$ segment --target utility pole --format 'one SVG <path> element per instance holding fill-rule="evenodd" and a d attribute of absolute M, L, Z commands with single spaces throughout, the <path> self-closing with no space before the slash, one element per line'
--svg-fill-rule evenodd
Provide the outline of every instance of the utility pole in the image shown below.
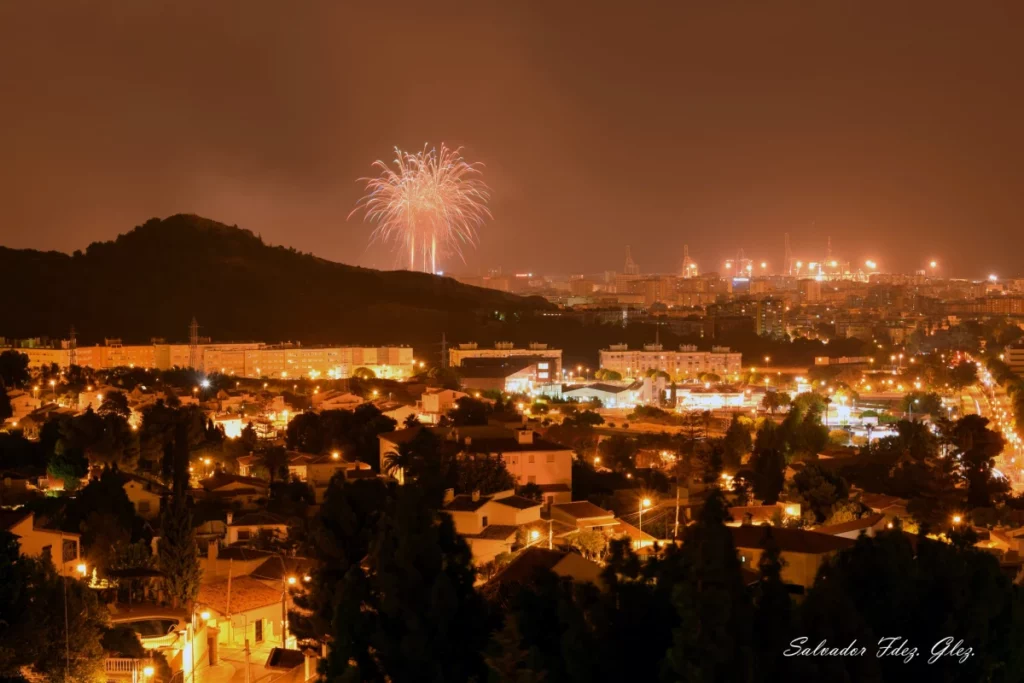
<path fill-rule="evenodd" d="M 676 489 L 675 518 L 673 537 L 674 539 L 678 539 L 679 517 L 680 489 L 678 480 L 677 476 Z"/>

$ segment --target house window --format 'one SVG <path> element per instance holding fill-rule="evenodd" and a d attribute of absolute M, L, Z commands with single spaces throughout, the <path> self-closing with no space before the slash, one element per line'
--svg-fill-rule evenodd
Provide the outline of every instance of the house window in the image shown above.
<path fill-rule="evenodd" d="M 151 505 L 149 501 L 139 501 L 137 504 L 137 511 L 141 514 L 149 513 L 151 510 Z"/>
<path fill-rule="evenodd" d="M 547 462 L 550 463 L 554 463 L 555 459 L 555 457 L 554 453 L 548 453 L 547 456 Z"/>
<path fill-rule="evenodd" d="M 65 540 L 62 541 L 62 561 L 65 563 L 78 559 L 78 546 L 75 540 Z"/>
<path fill-rule="evenodd" d="M 52 562 L 52 545 L 47 545 L 42 547 L 41 553 L 41 557 L 44 562 Z"/>
<path fill-rule="evenodd" d="M 535 462 L 535 455 L 531 454 L 528 456 L 528 460 L 529 464 L 534 464 Z"/>
<path fill-rule="evenodd" d="M 514 466 L 518 465 L 518 456 L 516 455 L 510 455 L 509 458 L 509 464 L 513 465 Z"/>
<path fill-rule="evenodd" d="M 488 516 L 484 515 L 481 519 L 482 527 L 487 527 L 488 525 Z"/>
<path fill-rule="evenodd" d="M 237 532 L 237 538 L 240 540 L 248 540 L 250 537 L 250 531 L 246 529 L 242 529 Z"/>

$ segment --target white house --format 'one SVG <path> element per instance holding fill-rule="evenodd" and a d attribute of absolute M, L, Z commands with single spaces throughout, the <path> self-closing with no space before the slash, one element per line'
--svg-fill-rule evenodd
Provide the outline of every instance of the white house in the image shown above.
<path fill-rule="evenodd" d="M 80 534 L 41 528 L 34 526 L 34 516 L 32 512 L 0 510 L 0 528 L 13 534 L 18 538 L 22 555 L 50 560 L 58 572 L 65 576 L 77 576 L 84 577 L 87 573 L 87 569 L 80 555 Z"/>
<path fill-rule="evenodd" d="M 483 564 L 492 561 L 498 554 L 510 551 L 517 542 L 520 529 L 540 520 L 541 502 L 517 496 L 511 490 L 484 496 L 477 493 L 455 496 L 449 494 L 446 498 L 444 509 L 452 517 L 456 530 L 469 544 L 475 564 Z"/>

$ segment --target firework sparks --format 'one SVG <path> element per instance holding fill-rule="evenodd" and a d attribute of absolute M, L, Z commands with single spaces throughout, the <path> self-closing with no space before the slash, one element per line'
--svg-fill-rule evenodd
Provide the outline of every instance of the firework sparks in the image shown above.
<path fill-rule="evenodd" d="M 371 242 L 397 243 L 408 256 L 409 269 L 436 273 L 439 258 L 451 253 L 464 260 L 463 246 L 476 244 L 477 230 L 491 215 L 486 205 L 490 197 L 488 188 L 481 178 L 480 165 L 466 162 L 461 155 L 461 148 L 452 150 L 442 144 L 440 149 L 426 147 L 416 154 L 395 149 L 396 157 L 390 166 L 382 161 L 375 161 L 373 168 L 379 170 L 379 175 L 371 178 L 361 178 L 359 182 L 365 184 L 365 193 L 350 216 L 361 211 L 367 220 L 376 226 L 371 236 Z"/>

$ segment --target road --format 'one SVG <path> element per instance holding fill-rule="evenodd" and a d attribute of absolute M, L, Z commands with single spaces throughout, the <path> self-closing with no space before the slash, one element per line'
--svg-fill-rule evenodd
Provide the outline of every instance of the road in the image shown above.
<path fill-rule="evenodd" d="M 1021 441 L 1018 436 L 1010 400 L 1001 386 L 993 382 L 987 371 L 981 368 L 979 375 L 982 381 L 966 389 L 962 399 L 963 414 L 977 414 L 990 419 L 990 427 L 1002 435 L 1006 444 L 1003 451 L 996 459 L 996 468 L 1008 478 L 1016 495 L 1024 491 L 1024 460 L 1021 456 Z"/>

